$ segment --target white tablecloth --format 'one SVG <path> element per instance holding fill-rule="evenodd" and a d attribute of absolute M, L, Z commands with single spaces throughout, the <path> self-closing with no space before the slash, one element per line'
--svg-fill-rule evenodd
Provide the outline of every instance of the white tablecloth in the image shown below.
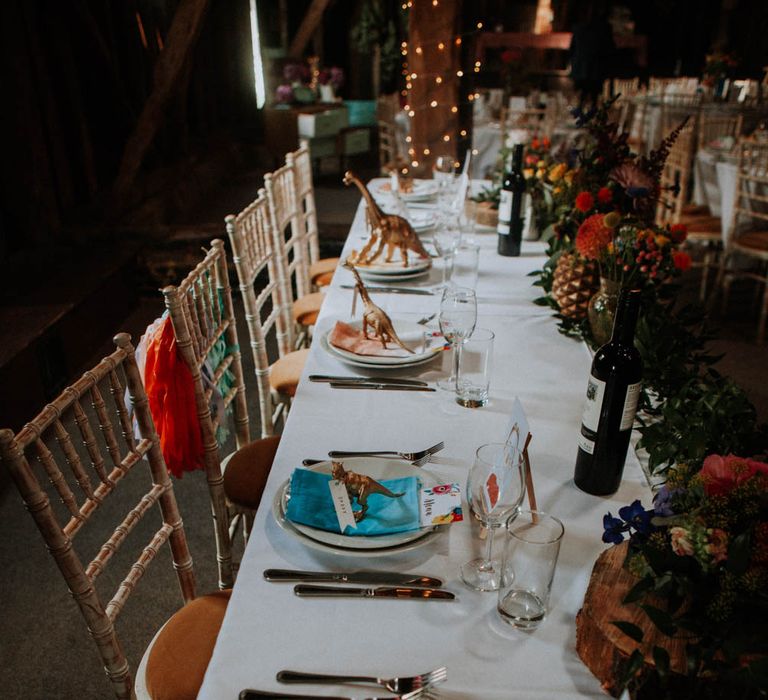
<path fill-rule="evenodd" d="M 599 498 L 580 492 L 572 481 L 582 402 L 591 360 L 586 346 L 559 334 L 548 310 L 530 303 L 539 292 L 525 275 L 545 263 L 542 243 L 524 243 L 521 258 L 501 258 L 495 254 L 496 236 L 477 235 L 481 247 L 478 326 L 493 328 L 496 340 L 490 404 L 480 410 L 460 408 L 449 393 L 343 391 L 306 381 L 309 373 L 353 374 L 357 372 L 323 350 L 318 340 L 337 320 L 349 317 L 352 292 L 338 287 L 352 279 L 347 270 L 338 270 L 319 319 L 312 348 L 281 443 L 199 698 L 233 700 L 244 687 L 286 690 L 276 682 L 274 673 L 285 668 L 311 671 L 364 673 L 384 676 L 420 672 L 445 664 L 449 680 L 440 687 L 439 698 L 498 700 L 513 698 L 604 697 L 597 682 L 575 653 L 575 616 L 580 607 L 594 560 L 605 547 L 601 542 L 603 513 L 649 495 L 635 454 L 629 454 L 623 484 L 615 497 Z M 502 623 L 495 612 L 496 594 L 470 591 L 460 582 L 459 565 L 481 553 L 476 523 L 455 523 L 424 547 L 381 558 L 348 558 L 311 549 L 278 526 L 270 509 L 276 492 L 305 457 L 321 458 L 331 449 L 419 449 L 444 439 L 446 447 L 422 468 L 441 483 L 456 481 L 463 485 L 476 448 L 485 442 L 501 441 L 515 395 L 523 401 L 533 436 L 530 452 L 539 508 L 560 517 L 566 528 L 553 588 L 549 616 L 535 632 L 521 633 Z M 416 572 L 443 578 L 458 600 L 451 602 L 298 599 L 289 584 L 266 583 L 261 573 L 267 567 L 342 570 L 368 568 Z M 395 318 L 415 318 L 438 309 L 439 297 L 381 294 L 373 298 Z M 333 687 L 295 686 L 287 690 L 318 694 L 356 694 Z M 358 211 L 346 250 L 359 242 L 364 220 Z M 436 377 L 439 370 L 433 363 L 407 372 L 408 376 Z"/>

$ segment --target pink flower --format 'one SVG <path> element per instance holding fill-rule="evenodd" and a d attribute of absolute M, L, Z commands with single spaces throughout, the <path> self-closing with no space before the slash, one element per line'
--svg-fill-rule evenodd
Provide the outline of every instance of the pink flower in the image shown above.
<path fill-rule="evenodd" d="M 693 544 L 689 538 L 691 533 L 686 529 L 682 527 L 677 526 L 670 528 L 671 544 L 674 553 L 679 556 L 691 556 L 694 552 Z"/>
<path fill-rule="evenodd" d="M 727 559 L 728 541 L 728 536 L 726 532 L 719 528 L 712 528 L 707 531 L 708 537 L 708 541 L 705 548 L 712 558 L 715 564 L 719 563 Z"/>
<path fill-rule="evenodd" d="M 655 186 L 653 178 L 635 164 L 631 162 L 625 162 L 615 168 L 610 174 L 610 178 L 622 187 L 626 192 L 628 196 L 635 198 L 647 196 L 651 194 Z"/>
<path fill-rule="evenodd" d="M 705 459 L 699 475 L 704 485 L 705 492 L 709 495 L 721 495 L 726 494 L 758 473 L 768 477 L 768 464 L 730 454 L 724 457 L 719 455 L 710 455 Z"/>

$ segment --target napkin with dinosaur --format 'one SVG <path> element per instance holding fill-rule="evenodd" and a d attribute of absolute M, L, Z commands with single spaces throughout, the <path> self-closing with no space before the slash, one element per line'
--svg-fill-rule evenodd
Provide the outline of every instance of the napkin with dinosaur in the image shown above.
<path fill-rule="evenodd" d="M 358 522 L 356 528 L 347 527 L 343 534 L 349 536 L 372 536 L 411 531 L 420 529 L 419 493 L 420 485 L 417 477 L 406 477 L 378 481 L 392 494 L 403 494 L 396 497 L 382 493 L 372 488 L 367 498 L 368 509 L 365 517 Z M 289 521 L 332 532 L 341 532 L 328 483 L 333 479 L 331 475 L 305 469 L 295 469 L 291 477 L 290 494 L 285 514 Z M 357 511 L 360 507 L 353 502 L 353 506 Z"/>
<path fill-rule="evenodd" d="M 369 356 L 401 358 L 414 356 L 394 343 L 389 342 L 386 349 L 382 347 L 381 341 L 375 337 L 364 338 L 361 329 L 338 320 L 328 336 L 328 342 L 335 347 L 358 355 Z M 403 333 L 399 336 L 405 345 L 416 353 L 424 352 L 424 332 L 413 332 Z"/>

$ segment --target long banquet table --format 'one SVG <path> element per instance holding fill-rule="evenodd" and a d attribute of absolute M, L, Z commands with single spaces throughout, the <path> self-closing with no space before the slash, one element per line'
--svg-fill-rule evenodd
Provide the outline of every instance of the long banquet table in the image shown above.
<path fill-rule="evenodd" d="M 592 497 L 575 488 L 572 478 L 583 397 L 592 356 L 585 345 L 560 335 L 548 309 L 531 303 L 540 292 L 526 275 L 545 263 L 543 243 L 525 241 L 520 258 L 502 258 L 495 253 L 496 237 L 492 232 L 474 235 L 481 246 L 477 326 L 492 328 L 496 335 L 490 404 L 480 409 L 462 409 L 448 392 L 343 391 L 306 380 L 309 373 L 358 374 L 324 349 L 320 340 L 337 319 L 350 319 L 352 292 L 339 287 L 353 279 L 347 270 L 337 270 L 316 326 L 312 347 L 240 568 L 234 590 L 199 697 L 203 699 L 234 700 L 243 687 L 324 695 L 359 695 L 361 690 L 334 686 L 278 685 L 274 675 L 281 669 L 389 676 L 421 672 L 445 664 L 449 680 L 439 687 L 438 698 L 498 700 L 513 698 L 604 697 L 599 685 L 575 652 L 575 617 L 581 605 L 593 563 L 605 546 L 601 542 L 603 515 L 639 498 L 649 501 L 649 491 L 636 456 L 630 449 L 622 486 L 613 497 Z M 419 548 L 379 557 L 353 557 L 317 551 L 277 525 L 272 509 L 274 496 L 304 458 L 322 458 L 330 449 L 419 449 L 443 440 L 446 447 L 422 468 L 439 483 L 458 482 L 463 488 L 477 446 L 502 439 L 515 395 L 522 400 L 533 436 L 530 453 L 538 507 L 564 521 L 565 530 L 547 618 L 534 632 L 519 632 L 498 619 L 495 594 L 471 591 L 460 581 L 459 566 L 482 551 L 477 525 L 468 517 L 450 526 Z M 291 584 L 266 583 L 261 572 L 269 567 L 351 571 L 362 568 L 416 572 L 442 578 L 458 598 L 451 602 L 297 598 Z M 440 297 L 373 293 L 373 299 L 393 317 L 414 320 L 438 310 Z M 362 206 L 357 213 L 343 254 L 361 246 L 365 232 Z M 435 378 L 442 373 L 439 360 L 401 372 L 401 376 Z M 427 282 L 402 283 L 406 286 L 435 285 L 439 274 L 434 270 Z"/>

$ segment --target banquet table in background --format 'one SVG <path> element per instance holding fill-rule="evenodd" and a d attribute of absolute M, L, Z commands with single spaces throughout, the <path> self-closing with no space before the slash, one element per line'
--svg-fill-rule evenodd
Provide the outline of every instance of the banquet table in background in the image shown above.
<path fill-rule="evenodd" d="M 548 309 L 531 303 L 540 292 L 526 275 L 545 263 L 543 243 L 525 241 L 520 258 L 498 257 L 495 233 L 474 236 L 481 246 L 477 326 L 490 328 L 497 334 L 489 405 L 480 409 L 461 408 L 448 392 L 343 391 L 307 381 L 308 374 L 357 374 L 323 348 L 322 339 L 337 319 L 349 320 L 353 292 L 339 287 L 353 279 L 347 270 L 338 269 L 317 324 L 310 355 L 287 423 L 200 695 L 203 700 L 233 700 L 243 688 L 349 695 L 342 687 L 280 686 L 274 676 L 281 669 L 385 676 L 421 672 L 445 664 L 449 680 L 439 688 L 439 698 L 491 700 L 604 697 L 598 682 L 583 665 L 575 652 L 575 616 L 581 605 L 593 563 L 602 549 L 602 514 L 650 494 L 637 459 L 630 450 L 623 483 L 615 497 L 597 498 L 578 491 L 572 480 L 582 402 L 592 356 L 585 345 L 560 335 Z M 566 527 L 552 593 L 549 616 L 535 632 L 522 633 L 508 626 L 496 615 L 496 594 L 471 591 L 461 583 L 458 567 L 481 551 L 478 524 L 468 517 L 446 529 L 420 547 L 376 558 L 343 556 L 309 547 L 278 525 L 272 511 L 274 497 L 304 458 L 323 458 L 330 449 L 419 449 L 443 440 L 446 448 L 421 468 L 439 483 L 458 482 L 463 489 L 475 449 L 483 443 L 502 440 L 515 395 L 523 402 L 533 437 L 530 453 L 539 508 L 560 518 Z M 458 600 L 443 602 L 297 598 L 291 584 L 266 583 L 261 572 L 270 567 L 325 570 L 383 569 L 442 577 Z M 414 320 L 438 310 L 440 297 L 373 293 L 373 299 L 395 319 Z M 439 360 L 397 374 L 430 379 L 441 375 L 448 352 Z M 363 244 L 364 221 L 362 207 L 353 222 L 344 253 Z M 438 280 L 435 272 L 420 285 L 431 286 Z"/>

